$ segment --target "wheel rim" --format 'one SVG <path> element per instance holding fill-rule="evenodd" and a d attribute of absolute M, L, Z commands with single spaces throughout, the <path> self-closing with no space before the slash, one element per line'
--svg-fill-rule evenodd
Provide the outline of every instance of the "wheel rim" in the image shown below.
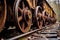
<path fill-rule="evenodd" d="M 40 17 L 38 13 L 38 9 L 42 7 L 38 6 L 36 8 L 36 14 L 37 24 L 40 30 L 42 27 L 42 21 L 40 19 L 39 21 Z"/>
<path fill-rule="evenodd" d="M 0 14 L 1 12 L 0 17 L 0 32 L 3 30 L 6 19 L 6 0 L 0 0 Z"/>
<path fill-rule="evenodd" d="M 27 7 L 23 7 L 25 6 L 23 1 L 22 5 L 20 5 L 20 6 L 24 5 L 23 6 L 22 10 L 19 6 L 20 1 L 18 0 L 17 0 L 16 5 L 15 9 L 16 7 L 15 12 L 16 13 L 18 14 L 16 14 L 17 18 L 16 16 L 18 24 L 20 30 L 24 33 L 29 31 L 31 27 L 32 19 L 32 14 L 29 8 Z M 18 5 L 18 6 L 17 7 L 17 5 Z"/>

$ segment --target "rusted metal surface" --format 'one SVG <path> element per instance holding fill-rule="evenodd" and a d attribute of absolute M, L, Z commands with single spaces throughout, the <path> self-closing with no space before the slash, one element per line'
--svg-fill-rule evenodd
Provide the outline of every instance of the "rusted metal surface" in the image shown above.
<path fill-rule="evenodd" d="M 4 29 L 4 25 L 6 20 L 7 11 L 6 8 L 7 10 L 6 5 L 6 1 L 4 0 L 0 0 L 0 32 Z"/>
<path fill-rule="evenodd" d="M 17 0 L 17 2 L 15 2 L 14 12 L 16 16 L 15 16 L 15 20 L 17 22 L 17 25 L 21 31 L 25 33 L 25 32 L 28 32 L 30 30 L 31 27 L 31 23 L 32 23 L 32 13 L 31 10 L 28 8 L 28 5 L 26 6 L 25 2 L 23 1 L 22 0 L 20 1 L 20 0 Z M 19 4 L 22 1 L 22 4 L 21 5 Z M 22 9 L 21 8 L 22 7 Z M 21 6 L 21 7 L 20 7 Z M 26 6 L 26 7 L 25 6 Z M 20 13 L 19 13 L 20 12 Z"/>
<path fill-rule="evenodd" d="M 32 23 L 33 25 L 36 25 L 37 28 L 39 27 L 39 29 L 41 29 L 43 25 L 45 26 L 45 25 L 48 25 L 48 24 L 54 24 L 56 22 L 56 18 L 55 18 L 56 15 L 53 10 L 51 9 L 51 7 L 49 6 L 48 3 L 46 2 L 46 0 L 37 0 L 37 1 L 36 0 L 33 0 L 31 1 L 31 0 L 13 0 L 11 1 L 11 0 L 3 0 L 2 2 L 3 2 L 4 5 L 1 6 L 4 8 L 4 12 L 3 13 L 1 13 L 1 18 L 0 18 L 0 25 L 1 26 L 0 29 L 3 29 L 6 20 L 6 21 L 11 24 L 10 22 L 12 21 L 12 22 L 14 22 L 14 24 L 12 24 L 15 25 L 17 30 L 19 30 L 22 31 L 24 33 L 28 32 L 31 29 Z M 43 12 L 45 10 L 44 14 L 45 13 L 45 15 L 43 15 Z M 37 8 L 39 6 L 39 8 Z M 6 28 L 8 28 L 7 26 Z M 50 23 L 51 20 L 51 23 Z M 35 26 L 34 26 L 33 29 Z M 38 4 L 38 3 L 40 3 Z M 51 14 L 49 15 L 49 14 Z M 48 17 L 48 16 L 50 16 Z M 1 1 L 0 2 L 1 2 Z M 10 2 L 11 2 L 11 3 Z M 7 8 L 6 8 L 7 7 Z M 49 11 L 48 11 L 49 10 Z M 7 12 L 6 11 L 7 11 Z"/>

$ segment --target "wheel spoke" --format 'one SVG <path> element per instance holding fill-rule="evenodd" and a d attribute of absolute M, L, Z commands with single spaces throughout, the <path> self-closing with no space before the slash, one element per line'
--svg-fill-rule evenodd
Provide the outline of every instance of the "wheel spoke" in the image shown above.
<path fill-rule="evenodd" d="M 38 21 L 38 26 L 40 30 L 42 27 L 42 21 Z"/>
<path fill-rule="evenodd" d="M 18 18 L 19 23 L 22 19 L 22 16 L 21 16 L 19 17 Z"/>
<path fill-rule="evenodd" d="M 23 8 L 22 10 L 19 6 L 18 9 L 21 13 L 23 12 Z"/>
<path fill-rule="evenodd" d="M 21 28 L 24 30 L 24 23 L 23 23 Z"/>
<path fill-rule="evenodd" d="M 24 10 L 25 7 L 24 2 L 22 2 L 23 8 Z"/>

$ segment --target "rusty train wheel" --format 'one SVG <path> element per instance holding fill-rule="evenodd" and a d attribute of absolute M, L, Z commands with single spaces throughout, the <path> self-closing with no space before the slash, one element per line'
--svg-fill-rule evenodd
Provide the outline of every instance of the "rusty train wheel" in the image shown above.
<path fill-rule="evenodd" d="M 0 32 L 3 30 L 6 19 L 6 0 L 0 0 Z"/>
<path fill-rule="evenodd" d="M 38 6 L 36 8 L 36 16 L 38 28 L 41 29 L 43 24 L 44 23 L 40 20 L 38 19 L 40 19 L 40 15 L 38 13 L 39 10 L 38 9 L 42 7 Z"/>
<path fill-rule="evenodd" d="M 31 27 L 32 19 L 32 15 L 31 11 L 28 7 L 28 5 L 26 8 L 24 2 L 22 2 L 22 5 L 20 5 L 20 4 L 21 0 L 16 0 L 14 6 L 15 19 L 17 21 L 14 21 L 18 24 L 17 25 L 22 32 L 25 33 L 29 31 Z M 20 6 L 21 6 L 23 7 L 21 8 Z"/>

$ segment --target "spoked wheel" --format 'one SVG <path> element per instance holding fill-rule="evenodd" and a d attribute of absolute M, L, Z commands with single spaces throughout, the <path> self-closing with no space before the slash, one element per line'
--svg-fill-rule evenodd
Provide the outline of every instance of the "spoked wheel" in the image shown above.
<path fill-rule="evenodd" d="M 36 16 L 38 28 L 41 29 L 43 24 L 42 20 L 41 19 L 41 15 L 39 11 L 39 7 L 41 10 L 41 8 L 42 7 L 38 6 L 36 8 Z"/>
<path fill-rule="evenodd" d="M 0 32 L 3 30 L 6 19 L 6 0 L 0 0 Z"/>
<path fill-rule="evenodd" d="M 28 6 L 25 5 L 24 2 L 20 1 L 21 0 L 16 0 L 14 6 L 15 18 L 16 21 L 14 22 L 16 22 L 19 29 L 24 33 L 28 32 L 30 30 L 32 21 L 32 15 L 31 11 L 28 7 Z M 20 3 L 21 3 L 21 4 L 20 5 Z"/>

